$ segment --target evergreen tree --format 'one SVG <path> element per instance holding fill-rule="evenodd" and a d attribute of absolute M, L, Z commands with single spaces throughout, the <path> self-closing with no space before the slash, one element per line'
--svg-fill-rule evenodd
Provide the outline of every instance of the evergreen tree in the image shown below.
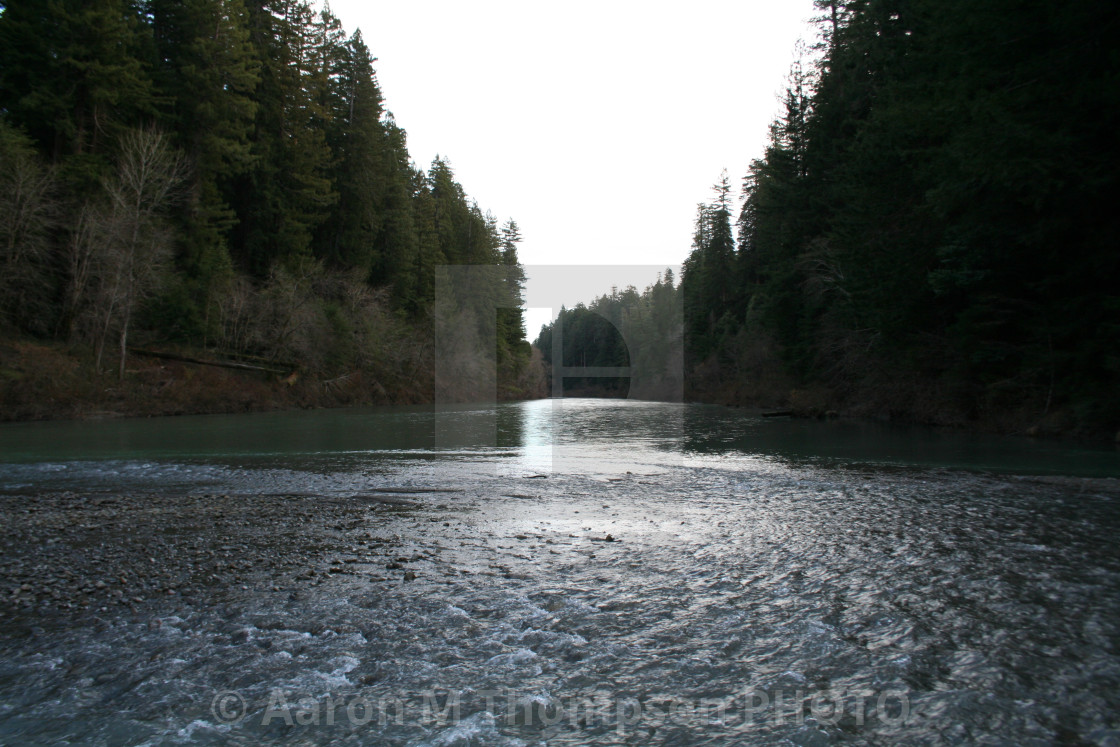
<path fill-rule="evenodd" d="M 765 156 L 750 165 L 739 223 L 737 310 L 741 334 L 711 336 L 717 307 L 704 283 L 713 231 L 711 206 L 701 208 L 694 250 L 685 266 L 684 293 L 695 366 L 729 357 L 759 357 L 743 346 L 774 341 L 789 381 L 828 386 L 841 397 L 865 398 L 913 416 L 968 418 L 1044 418 L 1056 407 L 1073 408 L 1080 423 L 1113 424 L 1120 416 L 1120 399 L 1105 393 L 1120 367 L 1104 350 L 1116 327 L 1117 253 L 1107 247 L 1111 212 L 1102 203 L 1115 176 L 1105 164 L 1115 160 L 1116 139 L 1104 134 L 1119 108 L 1105 49 L 1120 12 L 1098 1 L 1072 8 L 1039 2 L 1015 5 L 1007 0 L 943 3 L 930 0 L 819 0 L 824 51 L 814 76 L 794 67 L 783 117 L 774 124 Z"/>
<path fill-rule="evenodd" d="M 391 143 L 382 123 L 382 96 L 373 71 L 373 58 L 357 31 L 347 43 L 342 56 L 331 63 L 335 68 L 330 109 L 332 124 L 328 133 L 328 142 L 336 158 L 335 177 L 339 198 L 329 218 L 320 228 L 317 253 L 336 266 L 360 268 L 371 277 L 379 268 L 375 255 L 377 238 L 384 229 L 387 214 L 391 209 L 388 196 L 394 176 L 395 167 L 388 152 Z"/>
<path fill-rule="evenodd" d="M 190 166 L 187 195 L 180 215 L 181 259 L 196 298 L 194 311 L 205 318 L 222 281 L 229 279 L 232 269 L 227 238 L 238 218 L 227 200 L 237 177 L 246 173 L 253 164 L 250 139 L 256 107 L 253 95 L 259 80 L 260 61 L 255 55 L 248 35 L 248 16 L 241 0 L 149 0 L 148 11 L 154 28 L 158 63 L 155 76 L 162 101 L 167 102 L 166 124 L 172 128 Z M 206 325 L 197 319 L 192 326 Z"/>
<path fill-rule="evenodd" d="M 734 322 L 731 304 L 735 296 L 735 246 L 731 226 L 731 209 L 730 184 L 725 170 L 720 180 L 713 188 L 717 198 L 713 203 L 698 205 L 692 253 L 684 264 L 682 290 L 687 328 L 689 332 L 690 355 L 701 361 L 714 350 L 720 338 Z"/>
<path fill-rule="evenodd" d="M 517 246 L 521 240 L 521 235 L 516 222 L 511 217 L 501 228 L 501 265 L 504 271 L 504 285 L 502 289 L 497 324 L 499 347 L 499 363 L 506 359 L 515 360 L 518 369 L 528 361 L 528 353 L 527 346 L 523 344 L 526 336 L 522 307 L 524 300 L 523 295 L 526 276 L 517 256 Z"/>
<path fill-rule="evenodd" d="M 328 56 L 314 46 L 320 34 L 310 5 L 296 0 L 268 0 L 249 7 L 251 38 L 261 63 L 261 79 L 256 96 L 258 107 L 253 143 L 254 168 L 238 186 L 238 242 L 243 262 L 250 271 L 262 277 L 274 262 L 296 262 L 310 254 L 313 232 L 326 217 L 337 198 L 331 180 L 332 156 L 326 140 L 325 117 L 320 94 L 325 78 L 324 64 Z"/>
<path fill-rule="evenodd" d="M 95 183 L 109 163 L 108 154 L 120 132 L 155 114 L 149 62 L 151 50 L 150 34 L 130 3 L 123 0 L 8 0 L 0 14 L 0 110 L 45 150 L 52 160 L 63 165 L 68 178 L 86 186 Z"/>
<path fill-rule="evenodd" d="M 135 334 L 297 363 L 310 371 L 348 374 L 347 366 L 397 366 L 377 371 L 419 397 L 432 346 L 423 343 L 433 309 L 435 269 L 443 264 L 489 264 L 501 269 L 474 290 L 479 308 L 500 308 L 500 350 L 507 379 L 528 360 L 519 302 L 524 275 L 517 260 L 518 231 L 511 220 L 504 234 L 455 179 L 447 160 L 436 159 L 428 175 L 412 166 L 404 131 L 384 109 L 371 54 L 358 32 L 347 39 L 340 18 L 303 0 L 94 0 L 21 0 L 0 3 L 0 146 L 8 192 L 0 201 L 6 228 L 0 254 L 5 292 L 0 307 L 5 323 L 21 332 L 90 340 L 99 352 L 115 337 L 124 356 Z M 175 248 L 174 266 L 162 261 Z"/>

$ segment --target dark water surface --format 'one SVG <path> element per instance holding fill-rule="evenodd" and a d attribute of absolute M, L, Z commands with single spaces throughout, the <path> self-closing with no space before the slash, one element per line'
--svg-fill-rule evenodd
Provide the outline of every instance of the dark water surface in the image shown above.
<path fill-rule="evenodd" d="M 277 577 L 274 586 L 228 590 L 211 603 L 179 600 L 134 611 L 112 609 L 19 635 L 0 618 L 0 744 L 300 744 L 407 745 L 666 744 L 1120 744 L 1120 454 L 1115 450 L 843 422 L 773 421 L 725 408 L 618 401 L 566 400 L 444 410 L 408 408 L 7 426 L 0 428 L 0 505 L 11 511 L 23 493 L 47 491 L 150 493 L 153 502 L 178 493 L 301 494 L 311 507 L 319 496 L 406 495 L 414 506 L 371 504 L 360 525 L 337 531 L 337 573 L 312 586 Z M 384 553 L 407 561 L 387 573 Z"/>

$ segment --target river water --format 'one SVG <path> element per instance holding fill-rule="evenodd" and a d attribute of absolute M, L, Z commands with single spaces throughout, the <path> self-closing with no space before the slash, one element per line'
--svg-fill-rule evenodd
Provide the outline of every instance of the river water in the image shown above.
<path fill-rule="evenodd" d="M 767 744 L 1120 744 L 1120 452 L 1028 440 L 971 436 L 881 424 L 768 420 L 728 408 L 606 400 L 548 400 L 491 407 L 370 409 L 79 423 L 22 424 L 0 428 L 0 500 L 7 511 L 31 492 L 178 494 L 288 494 L 310 507 L 331 496 L 404 496 L 409 502 L 372 502 L 360 525 L 339 533 L 336 563 L 348 570 L 290 595 L 286 586 L 238 589 L 215 600 L 108 612 L 18 635 L 0 620 L 0 742 L 5 744 L 686 745 Z M 412 570 L 385 573 L 386 546 Z"/>

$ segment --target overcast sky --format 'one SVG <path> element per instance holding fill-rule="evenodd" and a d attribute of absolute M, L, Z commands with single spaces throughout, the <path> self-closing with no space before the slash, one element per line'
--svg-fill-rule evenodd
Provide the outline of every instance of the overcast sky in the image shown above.
<path fill-rule="evenodd" d="M 697 0 L 664 4 L 611 0 L 552 3 L 488 0 L 458 2 L 331 0 L 330 7 L 350 32 L 359 27 L 372 53 L 387 108 L 407 132 L 409 151 L 418 166 L 426 169 L 437 154 L 447 158 L 467 194 L 502 221 L 514 217 L 524 238 L 518 254 L 535 282 L 543 280 L 532 266 L 566 264 L 677 266 L 688 255 L 697 203 L 712 198 L 710 188 L 725 167 L 737 192 L 751 160 L 762 155 L 799 39 L 814 40 L 812 0 Z M 653 280 L 648 271 L 616 284 L 643 287 Z M 591 299 L 573 287 L 571 304 Z"/>

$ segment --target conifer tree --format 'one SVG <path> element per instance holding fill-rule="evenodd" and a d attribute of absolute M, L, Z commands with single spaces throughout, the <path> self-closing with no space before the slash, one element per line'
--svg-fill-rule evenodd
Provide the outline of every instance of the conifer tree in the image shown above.
<path fill-rule="evenodd" d="M 87 186 L 95 183 L 109 163 L 109 153 L 119 133 L 155 113 L 149 61 L 151 47 L 149 31 L 126 0 L 7 0 L 0 16 L 0 110 L 42 147 L 55 163 L 61 163 L 68 178 Z"/>
<path fill-rule="evenodd" d="M 369 277 L 378 272 L 377 243 L 391 209 L 389 193 L 395 176 L 393 160 L 388 152 L 392 145 L 382 123 L 382 96 L 373 71 L 373 58 L 357 31 L 347 43 L 342 55 L 334 63 L 337 67 L 333 78 L 331 104 L 331 126 L 328 131 L 328 142 L 335 156 L 334 176 L 340 198 L 331 211 L 331 217 L 322 224 L 317 241 L 317 254 L 337 266 L 361 268 Z"/>
<path fill-rule="evenodd" d="M 238 219 L 226 196 L 233 191 L 235 178 L 246 173 L 253 165 L 250 140 L 256 107 L 253 95 L 259 81 L 260 62 L 250 45 L 247 13 L 241 0 L 150 0 L 148 8 L 154 28 L 158 62 L 155 76 L 161 98 L 169 110 L 165 117 L 189 163 L 188 189 L 180 217 L 181 263 L 190 279 L 197 309 L 205 318 L 221 283 L 233 272 L 227 237 Z"/>

